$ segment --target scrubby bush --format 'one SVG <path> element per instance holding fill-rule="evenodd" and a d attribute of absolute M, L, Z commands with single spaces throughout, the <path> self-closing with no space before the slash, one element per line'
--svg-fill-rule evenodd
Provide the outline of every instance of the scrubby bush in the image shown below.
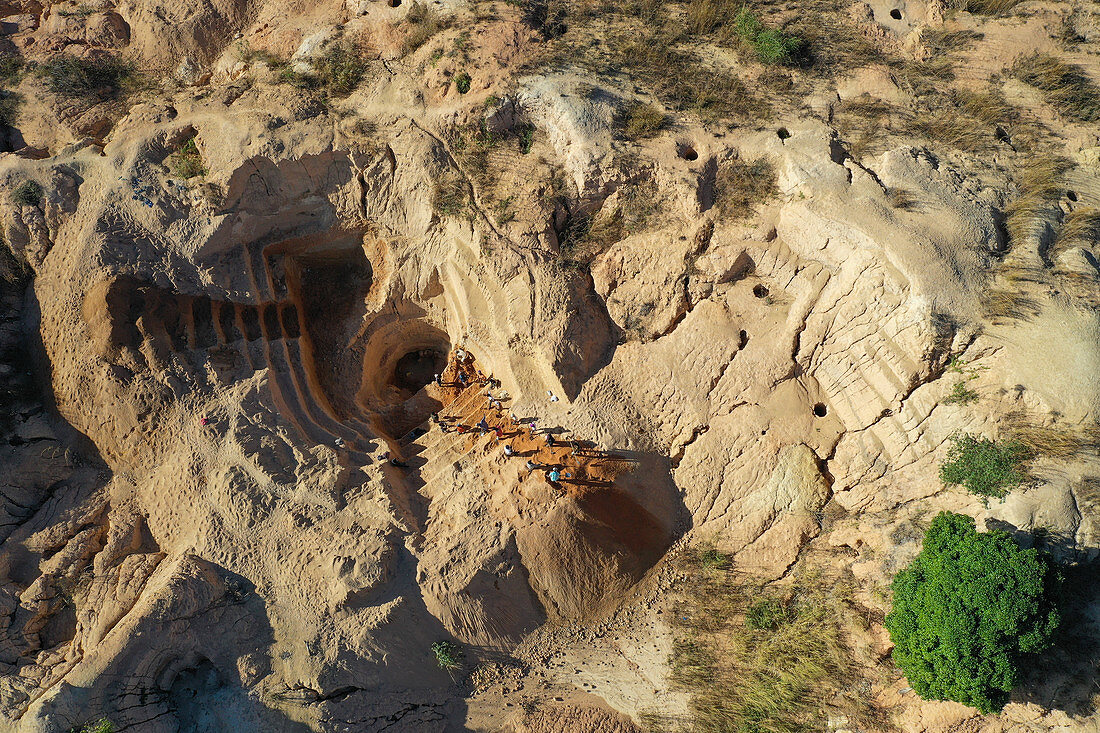
<path fill-rule="evenodd" d="M 964 485 L 971 493 L 983 496 L 1003 497 L 1012 489 L 1021 485 L 1028 477 L 1024 466 L 1031 453 L 1022 443 L 1014 441 L 1001 443 L 979 436 L 965 434 L 952 436 L 952 446 L 949 451 L 947 460 L 940 466 L 940 478 L 946 484 Z"/>
<path fill-rule="evenodd" d="M 1005 531 L 978 533 L 972 517 L 944 512 L 934 519 L 925 534 L 921 553 L 893 580 L 894 607 L 885 622 L 895 646 L 892 658 L 905 673 L 910 685 L 925 699 L 954 700 L 988 713 L 1000 709 L 1018 680 L 1021 663 L 1025 656 L 1047 648 L 1059 623 L 1059 614 L 1052 601 L 1056 573 L 1035 549 L 1022 550 Z"/>
<path fill-rule="evenodd" d="M 135 81 L 136 73 L 132 64 L 117 57 L 104 55 L 85 58 L 80 58 L 66 54 L 57 54 L 39 68 L 51 92 L 60 96 L 72 98 L 93 98 L 103 101 L 117 96 Z"/>
<path fill-rule="evenodd" d="M 311 72 L 299 72 L 288 65 L 280 69 L 278 80 L 303 89 L 315 90 L 326 96 L 335 98 L 346 97 L 359 85 L 365 75 L 367 65 L 356 48 L 345 42 L 332 43 L 322 54 L 310 59 Z"/>
<path fill-rule="evenodd" d="M 438 641 L 432 645 L 431 649 L 440 668 L 450 671 L 460 667 L 464 656 L 464 652 L 460 646 L 450 641 Z"/>
<path fill-rule="evenodd" d="M 12 201 L 21 205 L 37 205 L 41 203 L 43 196 L 43 189 L 37 182 L 28 180 L 22 183 L 14 189 L 11 196 Z"/>
<path fill-rule="evenodd" d="M 454 80 L 457 91 L 461 94 L 465 94 L 470 91 L 472 79 L 469 74 L 463 71 L 456 75 Z"/>
<path fill-rule="evenodd" d="M 200 152 L 196 144 L 195 137 L 191 136 L 169 157 L 169 167 L 177 177 L 184 179 L 205 175 L 207 172 Z"/>

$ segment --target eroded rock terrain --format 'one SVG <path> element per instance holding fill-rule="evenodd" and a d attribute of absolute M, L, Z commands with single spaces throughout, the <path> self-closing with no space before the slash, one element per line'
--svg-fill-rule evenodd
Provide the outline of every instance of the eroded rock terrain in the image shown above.
<path fill-rule="evenodd" d="M 640 731 L 653 714 L 689 716 L 689 695 L 671 680 L 678 555 L 686 544 L 714 545 L 753 583 L 784 583 L 809 556 L 851 581 L 868 621 L 856 645 L 868 667 L 888 667 L 889 638 L 881 626 L 890 576 L 919 550 L 919 529 L 941 508 L 970 513 L 985 524 L 1040 535 L 1062 563 L 1086 565 L 1098 557 L 1096 420 L 1100 410 L 1100 276 L 1095 225 L 1100 132 L 1093 120 L 1071 119 L 1011 70 L 1026 53 L 1061 53 L 1094 76 L 1095 10 L 1071 3 L 1026 2 L 1002 17 L 916 2 L 815 8 L 875 50 L 871 57 L 818 74 L 827 54 L 781 73 L 694 40 L 700 64 L 729 64 L 759 94 L 778 84 L 771 109 L 750 120 L 670 102 L 662 82 L 612 74 L 589 58 L 616 53 L 582 37 L 618 39 L 621 8 L 372 0 L 343 3 L 16 3 L 3 5 L 4 54 L 27 62 L 0 166 L 4 236 L 0 333 L 0 728 L 62 732 L 105 717 L 122 731 Z M 1079 651 L 995 716 L 915 698 L 896 670 L 865 684 L 887 730 L 1094 730 L 1095 644 Z M 1035 458 L 1033 483 L 996 502 L 942 484 L 936 472 L 954 434 L 1014 435 L 1016 430 L 1061 446 Z M 57 55 L 130 58 L 143 75 L 124 92 L 65 96 L 42 71 Z M 952 100 L 995 83 L 1005 120 L 928 106 L 929 64 L 950 56 Z M 502 412 L 457 379 L 456 348 L 501 382 Z M 348 89 L 308 81 L 347 48 L 364 66 Z M 473 425 L 486 416 L 507 428 L 513 457 L 490 435 L 442 430 L 433 412 Z M 642 104 L 659 111 L 663 122 L 644 134 L 624 132 L 623 119 Z M 431 647 L 446 640 L 465 650 L 460 670 L 441 669 Z M 564 463 L 570 478 L 555 482 L 526 460 Z M 531 422 L 557 436 L 557 449 L 515 426 Z M 1039 192 L 1035 169 L 1056 159 L 1054 180 Z M 1086 605 L 1081 638 L 1096 632 L 1096 605 Z M 1068 27 L 1082 40 L 1063 46 L 1055 31 Z M 685 8 L 655 9 L 671 24 Z"/>

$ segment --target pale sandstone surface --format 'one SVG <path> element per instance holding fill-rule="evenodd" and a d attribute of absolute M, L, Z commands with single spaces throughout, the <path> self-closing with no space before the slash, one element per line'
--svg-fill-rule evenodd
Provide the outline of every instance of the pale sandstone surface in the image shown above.
<path fill-rule="evenodd" d="M 5 192 L 29 176 L 46 191 L 41 206 L 2 203 L 5 239 L 31 272 L 4 293 L 0 343 L 25 350 L 50 398 L 11 402 L 0 450 L 0 712 L 5 730 L 61 731 L 106 714 L 123 730 L 385 730 L 636 731 L 648 712 L 685 713 L 687 697 L 671 683 L 669 601 L 683 579 L 669 560 L 687 542 L 712 542 L 754 579 L 782 581 L 808 548 L 830 548 L 872 608 L 886 610 L 881 588 L 919 549 L 919 527 L 941 509 L 970 512 L 984 525 L 1050 531 L 1062 559 L 1095 559 L 1099 545 L 1095 456 L 1040 460 L 1038 484 L 987 504 L 937 479 L 949 436 L 959 431 L 1001 434 L 1006 414 L 1024 412 L 1038 422 L 1087 428 L 1100 416 L 1100 317 L 1057 293 L 1038 291 L 1034 318 L 988 324 L 980 307 L 991 263 L 1003 249 L 1004 161 L 983 167 L 904 144 L 855 162 L 823 114 L 782 120 L 787 137 L 770 129 L 709 132 L 685 116 L 656 138 L 631 147 L 613 133 L 617 113 L 638 94 L 604 86 L 581 68 L 516 74 L 536 36 L 517 13 L 501 13 L 470 49 L 471 93 L 455 92 L 453 59 L 431 62 L 441 40 L 401 58 L 403 8 L 389 3 L 129 2 L 78 15 L 35 3 L 9 7 L 15 45 L 28 54 L 121 49 L 178 81 L 128 108 L 61 109 L 32 78 L 19 130 L 28 150 L 0 157 Z M 563 492 L 490 446 L 438 430 L 403 440 L 443 399 L 432 386 L 413 394 L 396 383 L 403 356 L 462 345 L 503 382 L 515 413 L 619 455 L 605 487 Z M 900 681 L 876 692 L 904 731 L 1096 730 L 1096 716 L 1054 703 L 1090 694 L 1055 677 L 993 718 L 952 703 L 922 703 Z M 305 66 L 334 37 L 357 39 L 377 53 L 366 82 L 332 109 L 284 84 L 239 47 L 265 49 Z M 663 203 L 660 221 L 599 252 L 588 271 L 562 265 L 558 247 L 567 216 L 634 205 L 625 193 L 641 181 Z M 507 134 L 529 121 L 537 130 L 529 154 L 496 150 L 489 158 L 517 213 L 506 220 L 446 132 L 456 123 L 483 121 Z M 714 170 L 731 158 L 771 161 L 779 192 L 746 221 L 730 222 L 713 207 Z M 1022 50 L 1047 47 L 1053 17 L 1039 13 L 981 26 L 986 36 L 967 73 L 985 79 Z M 906 103 L 886 69 L 842 79 L 808 107 L 864 95 Z M 209 171 L 202 185 L 178 187 L 164 161 L 192 134 Z M 901 21 L 868 24 L 900 44 L 943 15 L 939 5 L 908 2 Z M 441 215 L 432 205 L 437 181 L 458 176 L 475 203 L 470 217 Z M 429 647 L 443 638 L 462 642 L 478 673 L 467 678 L 438 669 Z M 967 407 L 943 402 L 957 380 L 951 358 L 964 362 L 983 401 Z M 1096 137 L 1071 129 L 1069 148 L 1084 163 L 1095 161 Z M 1095 279 L 1095 242 L 1061 256 Z M 1074 173 L 1082 206 L 1100 195 L 1089 173 Z M 861 642 L 883 656 L 890 641 L 878 623 Z M 382 454 L 401 450 L 411 467 L 388 466 Z M 917 204 L 899 208 L 889 194 L 901 187 Z M 27 376 L 11 366 L 1 376 L 11 385 Z M 564 185 L 572 209 L 552 195 Z"/>

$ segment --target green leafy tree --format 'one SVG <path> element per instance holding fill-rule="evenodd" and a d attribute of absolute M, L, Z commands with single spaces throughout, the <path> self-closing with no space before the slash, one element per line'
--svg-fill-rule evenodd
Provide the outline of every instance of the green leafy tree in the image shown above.
<path fill-rule="evenodd" d="M 1060 619 L 1051 597 L 1057 575 L 1046 559 L 1034 549 L 1021 549 L 1005 531 L 977 533 L 974 518 L 944 511 L 935 518 L 925 535 L 922 551 L 907 568 L 893 579 L 894 607 L 885 622 L 895 646 L 892 657 L 922 698 L 959 701 L 986 713 L 999 710 L 1018 681 L 1020 665 L 1025 656 L 1047 649 Z"/>

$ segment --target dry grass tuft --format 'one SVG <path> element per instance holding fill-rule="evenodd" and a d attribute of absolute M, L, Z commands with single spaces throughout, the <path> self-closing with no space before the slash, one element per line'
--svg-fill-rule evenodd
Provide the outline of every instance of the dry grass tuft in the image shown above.
<path fill-rule="evenodd" d="M 407 56 L 421 47 L 436 34 L 447 27 L 446 21 L 434 10 L 419 0 L 415 0 L 403 20 L 409 25 L 409 30 L 402 43 L 402 55 Z"/>
<path fill-rule="evenodd" d="M 1039 314 L 1041 310 L 1039 302 L 1034 298 L 1027 294 L 998 287 L 991 287 L 984 292 L 981 298 L 981 303 L 985 317 L 995 321 L 1010 320 L 1029 320 Z"/>
<path fill-rule="evenodd" d="M 1100 89 L 1080 67 L 1065 62 L 1049 54 L 1035 53 L 1018 61 L 1013 68 L 1013 74 L 1026 83 L 1040 90 L 1049 104 L 1061 115 L 1067 119 L 1078 122 L 1095 122 L 1100 120 Z"/>
<path fill-rule="evenodd" d="M 1013 10 L 1022 0 L 949 0 L 948 7 L 958 10 L 964 10 L 972 13 L 997 16 L 1006 14 Z"/>
<path fill-rule="evenodd" d="M 1034 454 L 1055 458 L 1068 459 L 1084 453 L 1096 454 L 1100 448 L 1100 426 L 1093 424 L 1081 426 L 1071 426 L 1055 424 L 1046 425 L 1037 423 L 1034 418 L 1022 412 L 1014 412 L 1006 415 L 1003 429 L 1011 440 L 1021 443 Z"/>
<path fill-rule="evenodd" d="M 667 120 L 666 115 L 659 109 L 651 104 L 637 103 L 628 108 L 625 113 L 623 119 L 624 134 L 630 139 L 635 140 L 651 137 L 661 130 Z"/>
<path fill-rule="evenodd" d="M 763 158 L 748 163 L 735 158 L 719 165 L 714 184 L 714 204 L 721 216 L 726 219 L 735 220 L 742 219 L 752 214 L 756 206 L 778 194 L 776 173 L 770 161 Z"/>

